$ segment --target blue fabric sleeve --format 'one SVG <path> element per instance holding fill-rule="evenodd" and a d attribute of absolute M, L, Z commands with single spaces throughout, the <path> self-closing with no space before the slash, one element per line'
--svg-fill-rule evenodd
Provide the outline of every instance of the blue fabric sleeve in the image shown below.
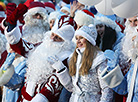
<path fill-rule="evenodd" d="M 15 72 L 12 77 L 6 85 L 5 83 L 5 86 L 14 91 L 15 90 L 17 90 L 21 88 L 24 83 L 24 78 L 25 80 L 24 74 L 25 76 L 27 66 L 26 65 L 26 61 L 25 60 L 19 64 L 15 69 Z"/>
<path fill-rule="evenodd" d="M 121 95 L 126 95 L 128 93 L 127 90 L 127 80 L 126 76 L 125 76 L 122 82 L 121 83 L 121 84 L 114 88 L 113 89 L 115 92 Z"/>

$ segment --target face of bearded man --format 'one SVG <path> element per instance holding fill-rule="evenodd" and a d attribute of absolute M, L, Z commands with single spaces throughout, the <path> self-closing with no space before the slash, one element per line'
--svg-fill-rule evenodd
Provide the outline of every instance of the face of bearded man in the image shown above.
<path fill-rule="evenodd" d="M 47 19 L 47 15 L 42 12 L 40 12 L 40 14 L 42 18 L 43 19 L 37 19 L 37 17 L 35 18 L 32 16 L 36 14 L 35 12 L 30 12 L 32 13 L 26 13 L 24 20 L 25 20 L 25 24 L 23 26 L 22 31 L 23 35 L 23 39 L 24 39 L 32 43 L 37 43 L 41 42 L 45 35 L 45 31 L 46 33 L 49 29 L 49 25 Z"/>
<path fill-rule="evenodd" d="M 47 35 L 44 40 L 42 44 L 37 47 L 34 51 L 34 52 L 29 55 L 27 62 L 28 67 L 26 77 L 26 81 L 33 81 L 39 83 L 41 83 L 47 80 L 48 77 L 52 74 L 54 70 L 51 66 L 49 62 L 48 63 L 47 58 L 50 56 L 57 55 L 59 57 L 60 53 L 64 52 L 69 51 L 72 53 L 74 49 L 74 44 L 71 42 L 65 42 L 67 41 L 61 42 L 55 42 L 50 39 L 50 35 L 49 34 L 45 34 Z"/>
<path fill-rule="evenodd" d="M 124 32 L 126 35 L 131 34 L 133 34 L 136 30 L 136 26 L 132 26 L 131 27 L 130 22 L 127 18 L 127 21 L 125 23 L 125 28 Z"/>

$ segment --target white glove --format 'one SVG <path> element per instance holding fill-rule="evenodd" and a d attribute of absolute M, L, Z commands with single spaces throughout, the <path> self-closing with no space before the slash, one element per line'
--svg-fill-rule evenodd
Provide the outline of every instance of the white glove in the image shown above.
<path fill-rule="evenodd" d="M 108 61 L 107 63 L 108 67 L 107 70 L 110 71 L 114 69 L 116 67 L 117 63 L 117 57 L 115 53 L 111 50 L 106 50 L 104 53 L 104 54 Z"/>
<path fill-rule="evenodd" d="M 51 64 L 54 69 L 56 69 L 57 72 L 61 71 L 63 69 L 67 67 L 61 62 L 63 61 L 60 61 L 58 57 L 55 55 L 53 56 L 48 57 L 47 61 Z"/>

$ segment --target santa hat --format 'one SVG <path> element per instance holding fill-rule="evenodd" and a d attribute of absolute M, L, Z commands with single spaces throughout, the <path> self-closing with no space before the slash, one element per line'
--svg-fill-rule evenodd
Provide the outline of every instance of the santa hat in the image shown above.
<path fill-rule="evenodd" d="M 70 4 L 70 0 L 61 0 L 67 4 Z"/>
<path fill-rule="evenodd" d="M 60 13 L 58 11 L 54 11 L 53 13 L 52 11 L 48 17 L 48 20 L 49 24 L 52 19 L 56 20 L 58 17 L 59 19 Z"/>
<path fill-rule="evenodd" d="M 83 11 L 80 10 L 76 12 L 75 15 L 74 20 L 76 21 L 77 25 L 83 26 L 84 25 L 88 26 L 90 24 L 94 24 L 94 16 L 91 12 L 87 10 L 83 10 Z"/>
<path fill-rule="evenodd" d="M 55 7 L 56 6 L 52 3 L 50 2 L 46 2 L 44 3 L 46 11 L 49 13 L 50 13 L 56 10 Z"/>
<path fill-rule="evenodd" d="M 73 37 L 75 32 L 74 28 L 70 25 L 66 25 L 64 26 L 63 26 L 60 28 L 56 30 L 52 30 L 52 32 L 56 34 L 62 38 L 63 40 L 67 41 L 71 41 Z"/>
<path fill-rule="evenodd" d="M 95 25 L 102 24 L 108 26 L 106 27 L 111 27 L 113 29 L 117 32 L 120 32 L 121 30 L 121 29 L 117 23 L 109 18 L 108 18 L 105 16 L 100 16 L 102 17 L 96 16 L 95 23 Z"/>
<path fill-rule="evenodd" d="M 66 15 L 65 15 L 61 16 L 61 17 L 56 19 L 54 26 L 53 25 L 52 30 L 56 30 L 62 27 L 63 26 L 67 25 L 71 25 L 75 30 L 77 29 L 77 25 L 75 21 L 70 17 Z"/>
<path fill-rule="evenodd" d="M 60 11 L 65 10 L 69 12 L 70 14 L 70 4 L 68 4 L 64 6 L 60 9 Z"/>
<path fill-rule="evenodd" d="M 77 28 L 77 25 L 75 21 L 73 21 L 75 20 L 70 17 L 66 15 L 62 15 L 64 16 L 61 16 L 58 22 L 58 28 L 59 28 L 65 25 L 72 25 L 76 31 Z"/>
<path fill-rule="evenodd" d="M 91 44 L 95 46 L 96 45 L 96 41 L 95 41 L 97 37 L 97 31 L 94 25 L 92 24 L 88 25 L 90 26 L 83 26 L 78 30 L 75 32 L 75 36 L 78 35 L 83 37 L 88 40 Z"/>
<path fill-rule="evenodd" d="M 46 12 L 45 7 L 45 5 L 43 3 L 39 2 L 31 2 L 29 6 L 28 11 L 27 13 L 36 12 L 34 13 L 39 12 Z"/>

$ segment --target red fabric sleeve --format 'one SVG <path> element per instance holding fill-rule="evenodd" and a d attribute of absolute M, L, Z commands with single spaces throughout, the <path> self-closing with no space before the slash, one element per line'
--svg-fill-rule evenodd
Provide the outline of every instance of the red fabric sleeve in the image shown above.
<path fill-rule="evenodd" d="M 21 55 L 25 57 L 28 57 L 26 56 L 29 51 L 29 50 L 33 49 L 34 45 L 29 43 L 25 42 L 24 40 L 20 39 L 20 40 L 17 44 L 11 45 L 10 46 L 14 51 Z M 33 47 L 31 46 L 33 45 Z"/>
<path fill-rule="evenodd" d="M 49 79 L 47 83 L 46 83 L 44 88 L 41 88 L 43 89 L 39 92 L 42 94 L 50 101 L 48 102 L 58 102 L 59 96 L 63 87 L 60 82 L 56 75 L 53 74 Z"/>

